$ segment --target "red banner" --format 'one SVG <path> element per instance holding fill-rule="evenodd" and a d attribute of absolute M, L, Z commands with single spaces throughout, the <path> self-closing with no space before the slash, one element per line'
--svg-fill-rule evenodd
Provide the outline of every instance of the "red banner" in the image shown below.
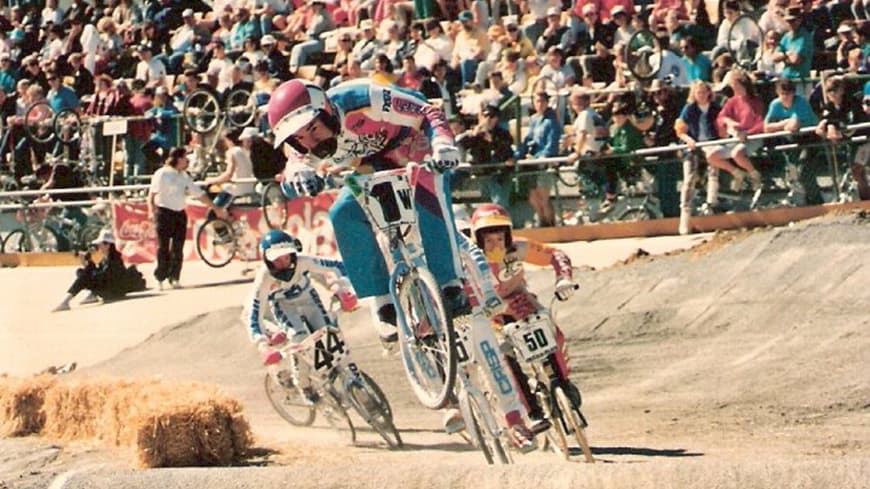
<path fill-rule="evenodd" d="M 338 251 L 328 214 L 329 209 L 336 198 L 336 192 L 327 192 L 313 198 L 307 197 L 298 198 L 287 202 L 288 220 L 285 230 L 302 241 L 305 253 L 329 257 L 337 257 Z M 155 223 L 147 218 L 147 205 L 143 203 L 123 203 L 115 202 L 113 208 L 113 228 L 118 248 L 127 263 L 144 263 L 156 261 L 157 245 Z M 263 234 L 270 230 L 264 218 L 260 207 L 242 205 L 229 208 L 232 221 L 242 223 L 243 234 L 240 240 L 241 249 L 235 258 L 245 260 L 259 260 L 259 242 Z M 197 203 L 191 203 L 186 208 L 188 219 L 184 252 L 186 260 L 199 259 L 194 240 L 196 233 L 207 219 L 207 208 Z M 204 253 L 210 252 L 205 248 Z"/>

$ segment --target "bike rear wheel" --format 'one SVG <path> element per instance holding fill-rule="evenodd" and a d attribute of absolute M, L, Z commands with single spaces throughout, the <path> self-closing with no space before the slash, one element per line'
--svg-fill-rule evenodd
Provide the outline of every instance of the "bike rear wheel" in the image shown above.
<path fill-rule="evenodd" d="M 207 221 L 201 226 L 197 233 L 196 240 L 196 250 L 201 259 L 208 265 L 215 268 L 219 268 L 228 264 L 234 257 L 237 252 L 237 243 L 231 223 L 221 218 L 215 218 Z"/>
<path fill-rule="evenodd" d="M 244 127 L 249 125 L 254 119 L 257 109 L 255 99 L 250 91 L 242 89 L 238 89 L 229 93 L 226 98 L 225 104 L 229 125 L 235 127 Z"/>
<path fill-rule="evenodd" d="M 594 460 L 589 443 L 584 431 L 587 425 L 583 416 L 578 407 L 575 407 L 566 394 L 562 387 L 556 387 L 554 394 L 556 402 L 558 406 L 562 420 L 567 430 L 573 431 L 574 436 L 577 441 L 587 463 L 594 463 Z"/>
<path fill-rule="evenodd" d="M 280 182 L 270 182 L 263 190 L 261 202 L 261 206 L 262 212 L 268 226 L 272 229 L 280 230 L 285 228 L 288 219 L 287 200 L 282 190 Z"/>
<path fill-rule="evenodd" d="M 402 358 L 407 377 L 418 400 L 425 406 L 431 409 L 440 409 L 447 405 L 451 397 L 456 378 L 457 361 L 456 348 L 456 337 L 451 316 L 446 313 L 437 283 L 431 273 L 424 269 L 417 269 L 404 276 L 398 286 L 396 306 L 399 325 L 399 341 L 402 352 Z"/>
<path fill-rule="evenodd" d="M 364 372 L 360 371 L 362 383 L 358 384 L 351 384 L 349 397 L 354 408 L 358 413 L 387 443 L 392 448 L 400 448 L 404 445 L 401 437 L 393 421 L 391 408 L 387 399 L 383 392 L 376 382 Z"/>
<path fill-rule="evenodd" d="M 463 405 L 462 411 L 466 418 L 467 430 L 474 443 L 482 452 L 488 464 L 492 465 L 496 463 L 503 464 L 511 464 L 512 461 L 500 435 L 497 426 L 490 426 L 483 414 L 481 404 L 476 396 L 466 392 L 461 401 Z M 484 399 L 485 406 L 489 407 L 489 403 Z"/>
<path fill-rule="evenodd" d="M 275 410 L 282 418 L 292 425 L 297 426 L 310 426 L 314 421 L 316 414 L 315 408 L 304 401 L 298 389 L 291 385 L 285 386 L 278 383 L 273 376 L 267 373 L 264 380 L 264 386 L 267 397 Z"/>
<path fill-rule="evenodd" d="M 54 132 L 59 140 L 64 144 L 71 144 L 81 139 L 82 124 L 81 119 L 77 111 L 72 109 L 64 109 L 55 115 L 53 121 Z"/>

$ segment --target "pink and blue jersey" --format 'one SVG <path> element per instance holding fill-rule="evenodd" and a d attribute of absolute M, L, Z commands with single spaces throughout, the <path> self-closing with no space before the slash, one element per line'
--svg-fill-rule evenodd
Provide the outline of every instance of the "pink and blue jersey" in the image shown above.
<path fill-rule="evenodd" d="M 342 132 L 338 137 L 338 149 L 330 160 L 337 165 L 355 168 L 361 165 L 371 165 L 375 171 L 400 167 L 410 162 L 421 162 L 431 153 L 433 144 L 454 145 L 454 138 L 443 111 L 429 103 L 421 94 L 402 88 L 374 83 L 369 80 L 355 80 L 338 85 L 327 92 L 327 97 L 339 113 L 339 118 L 342 122 Z"/>

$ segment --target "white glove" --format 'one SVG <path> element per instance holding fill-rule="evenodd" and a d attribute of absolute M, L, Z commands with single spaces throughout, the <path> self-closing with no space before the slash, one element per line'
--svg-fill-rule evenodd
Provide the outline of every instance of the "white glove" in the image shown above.
<path fill-rule="evenodd" d="M 320 193 L 324 188 L 324 179 L 317 175 L 314 169 L 307 165 L 303 164 L 298 164 L 288 167 L 286 174 L 286 179 L 291 188 L 300 196 L 314 196 Z"/>
<path fill-rule="evenodd" d="M 561 301 L 565 301 L 571 297 L 576 289 L 580 287 L 569 279 L 562 278 L 557 281 L 555 288 L 555 294 L 557 298 Z"/>
<path fill-rule="evenodd" d="M 433 147 L 433 151 L 431 159 L 431 165 L 433 169 L 439 172 L 444 172 L 448 170 L 456 168 L 460 164 L 461 155 L 460 150 L 452 145 L 448 145 L 438 144 Z"/>

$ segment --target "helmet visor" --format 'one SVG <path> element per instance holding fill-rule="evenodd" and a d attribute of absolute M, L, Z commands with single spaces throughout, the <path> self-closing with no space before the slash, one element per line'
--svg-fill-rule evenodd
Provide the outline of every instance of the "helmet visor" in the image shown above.
<path fill-rule="evenodd" d="M 309 124 L 315 119 L 320 110 L 310 106 L 306 106 L 289 113 L 280 120 L 273 129 L 275 137 L 275 142 L 274 147 L 277 149 L 290 137 Z"/>
<path fill-rule="evenodd" d="M 287 245 L 277 246 L 273 246 L 267 249 L 264 254 L 266 260 L 270 261 L 274 261 L 283 256 L 294 254 L 297 252 L 296 247 L 288 243 Z"/>

